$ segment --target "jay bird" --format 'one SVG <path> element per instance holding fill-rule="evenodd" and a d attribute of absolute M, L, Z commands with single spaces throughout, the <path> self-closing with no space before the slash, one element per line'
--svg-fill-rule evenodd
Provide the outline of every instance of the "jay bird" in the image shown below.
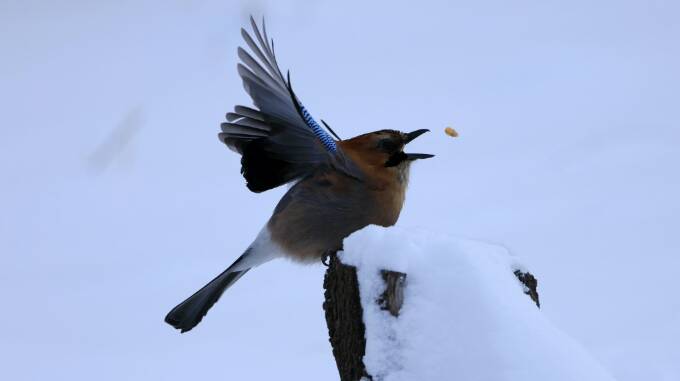
<path fill-rule="evenodd" d="M 250 191 L 261 192 L 289 183 L 294 183 L 279 202 L 268 222 L 245 252 L 227 269 L 168 313 L 164 321 L 184 333 L 196 326 L 225 291 L 252 268 L 278 257 L 287 257 L 299 262 L 314 262 L 340 249 L 344 238 L 367 225 L 391 226 L 396 223 L 404 202 L 410 166 L 414 160 L 434 157 L 429 154 L 403 153 L 404 146 L 428 130 L 421 129 L 408 133 L 386 129 L 365 134 L 342 141 L 326 123 L 322 122 L 335 139 L 313 119 L 293 91 L 289 73 L 284 79 L 276 59 L 273 40 L 268 39 L 264 21 L 261 32 L 251 16 L 254 39 L 242 28 L 242 36 L 255 57 L 242 48 L 238 48 L 239 63 L 236 68 L 256 108 L 238 106 L 227 114 L 218 137 L 227 147 L 241 155 L 241 172 Z"/>

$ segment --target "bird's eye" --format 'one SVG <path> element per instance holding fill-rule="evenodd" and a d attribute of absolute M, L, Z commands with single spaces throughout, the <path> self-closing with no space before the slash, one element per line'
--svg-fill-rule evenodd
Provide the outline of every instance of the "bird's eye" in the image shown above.
<path fill-rule="evenodd" d="M 377 148 L 385 152 L 393 152 L 397 150 L 398 150 L 398 146 L 393 140 L 389 139 L 383 139 L 378 142 Z"/>

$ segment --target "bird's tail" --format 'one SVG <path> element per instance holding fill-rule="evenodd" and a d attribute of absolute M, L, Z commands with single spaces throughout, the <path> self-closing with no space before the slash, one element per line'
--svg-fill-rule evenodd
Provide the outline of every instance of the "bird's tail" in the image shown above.
<path fill-rule="evenodd" d="M 244 262 L 248 262 L 247 258 L 251 250 L 249 249 L 223 272 L 203 287 L 170 311 L 165 318 L 165 322 L 171 325 L 176 329 L 180 329 L 182 333 L 189 331 L 201 322 L 202 318 L 206 315 L 208 310 L 215 304 L 225 290 L 231 286 L 245 274 L 253 266 L 243 266 Z"/>

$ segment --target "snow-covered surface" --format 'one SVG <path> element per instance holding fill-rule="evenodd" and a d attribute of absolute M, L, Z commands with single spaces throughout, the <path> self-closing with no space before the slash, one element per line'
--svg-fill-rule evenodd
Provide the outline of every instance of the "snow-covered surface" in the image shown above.
<path fill-rule="evenodd" d="M 365 361 L 368 372 L 378 380 L 446 380 L 451 379 L 500 381 L 504 380 L 545 381 L 605 381 L 613 378 L 578 344 L 553 325 L 523 292 L 523 286 L 512 272 L 519 267 L 517 260 L 503 247 L 431 233 L 423 230 L 370 226 L 346 238 L 344 243 L 345 251 L 340 257 L 343 262 L 357 267 L 367 338 Z M 375 301 L 385 289 L 380 273 L 381 268 L 407 273 L 404 304 L 398 319 L 379 308 Z"/>

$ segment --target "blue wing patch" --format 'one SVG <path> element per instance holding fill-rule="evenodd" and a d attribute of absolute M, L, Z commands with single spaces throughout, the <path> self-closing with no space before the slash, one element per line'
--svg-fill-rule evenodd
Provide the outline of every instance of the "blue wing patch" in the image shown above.
<path fill-rule="evenodd" d="M 311 128 L 315 135 L 322 143 L 327 150 L 334 153 L 337 151 L 337 146 L 335 140 L 325 131 L 321 127 L 314 119 L 303 105 L 299 104 L 300 112 L 306 124 Z"/>

